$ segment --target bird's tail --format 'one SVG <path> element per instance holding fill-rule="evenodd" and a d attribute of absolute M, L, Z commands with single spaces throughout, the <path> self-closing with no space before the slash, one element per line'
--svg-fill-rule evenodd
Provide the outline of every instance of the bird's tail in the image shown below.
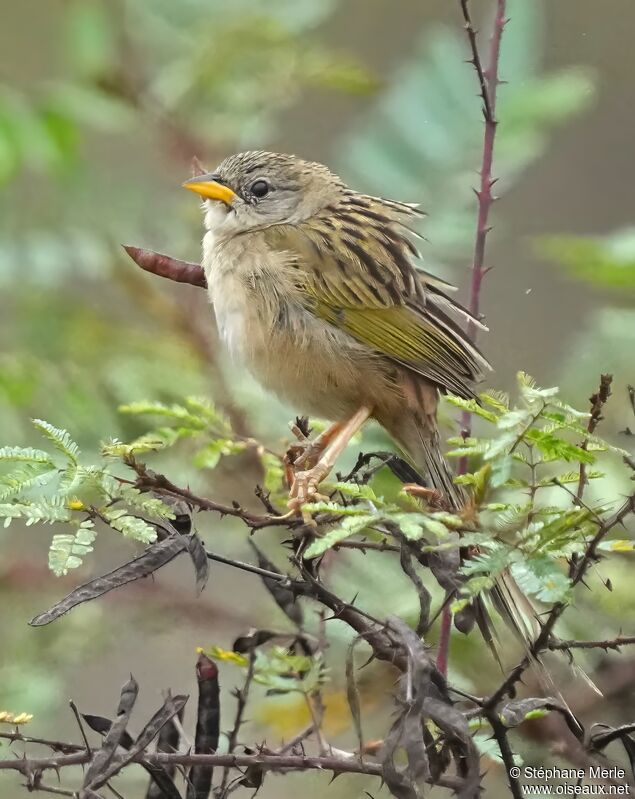
<path fill-rule="evenodd" d="M 495 631 L 487 605 L 491 605 L 527 650 L 539 630 L 536 613 L 528 598 L 523 594 L 510 573 L 506 571 L 497 578 L 496 583 L 489 593 L 487 601 L 479 596 L 454 623 L 463 631 L 468 631 L 475 622 L 483 637 L 499 662 Z M 450 508 L 456 511 L 464 509 L 469 498 L 463 487 L 454 483 L 454 474 L 442 452 L 436 420 L 429 415 L 423 419 L 414 414 L 410 418 L 402 416 L 396 429 L 389 430 L 428 482 L 428 487 L 434 489 L 442 494 Z M 459 594 L 461 586 L 461 576 L 456 574 L 452 585 L 442 585 L 447 590 Z"/>

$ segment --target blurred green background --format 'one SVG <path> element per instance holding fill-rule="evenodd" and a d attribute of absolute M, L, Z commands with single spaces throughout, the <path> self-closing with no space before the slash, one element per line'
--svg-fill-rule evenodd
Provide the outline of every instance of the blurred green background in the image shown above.
<path fill-rule="evenodd" d="M 110 435 L 126 440 L 144 431 L 142 420 L 118 414 L 119 404 L 142 399 L 177 401 L 186 393 L 212 397 L 238 428 L 280 448 L 293 412 L 261 392 L 218 348 L 206 293 L 141 273 L 121 251 L 124 242 L 198 260 L 201 232 L 199 204 L 180 187 L 196 154 L 210 169 L 227 154 L 247 148 L 282 150 L 327 163 L 359 190 L 422 203 L 429 216 L 423 224 L 425 262 L 466 290 L 475 222 L 474 195 L 482 136 L 481 114 L 457 3 L 372 0 L 179 0 L 24 0 L 4 8 L 0 43 L 0 444 L 31 444 L 30 417 L 37 416 L 70 430 L 88 454 Z M 491 384 L 510 389 L 515 371 L 525 369 L 543 385 L 561 384 L 567 399 L 583 409 L 601 371 L 616 373 L 604 434 L 613 437 L 633 422 L 625 385 L 634 381 L 635 313 L 635 106 L 633 90 L 635 6 L 627 0 L 613 0 L 609 10 L 590 0 L 514 0 L 504 38 L 495 172 L 500 200 L 493 209 L 483 304 L 491 332 L 481 343 L 496 368 Z M 141 681 L 143 712 L 155 709 L 162 688 L 194 693 L 195 646 L 224 645 L 252 625 L 286 624 L 258 581 L 216 565 L 203 597 L 195 599 L 188 564 L 175 563 L 147 584 L 136 584 L 75 611 L 48 629 L 30 629 L 25 622 L 73 586 L 132 555 L 132 544 L 104 532 L 81 570 L 59 580 L 46 570 L 49 533 L 15 526 L 0 537 L 1 636 L 0 710 L 34 712 L 38 729 L 62 738 L 78 736 L 65 702 L 71 695 L 84 711 L 108 714 L 130 670 Z M 371 609 L 415 614 L 417 601 L 398 569 L 387 573 L 384 559 L 339 556 L 330 576 L 334 586 L 367 586 L 359 597 Z M 191 483 L 211 495 L 251 502 L 259 470 L 249 457 L 226 458 L 216 471 L 195 472 L 186 449 L 163 457 L 162 466 L 179 484 Z M 610 574 L 616 589 L 581 607 L 566 635 L 613 635 L 635 607 L 626 561 Z M 302 710 L 285 698 L 257 700 L 249 730 L 253 740 L 287 738 L 306 722 Z M 479 694 L 498 676 L 473 638 L 452 643 L 453 678 Z M 392 678 L 377 667 L 369 672 L 364 692 L 369 729 L 379 736 L 386 727 Z M 250 560 L 245 532 L 225 520 L 205 519 L 202 531 L 209 548 Z M 350 747 L 353 737 L 342 691 L 342 675 L 333 673 L 327 718 L 332 739 Z M 269 779 L 261 796 L 293 796 L 300 784 L 308 797 L 325 790 L 327 776 Z M 603 721 L 631 721 L 635 703 L 626 688 L 603 705 Z M 332 797 L 382 793 L 376 784 L 346 776 L 329 788 Z M 241 675 L 229 665 L 222 672 L 226 729 L 233 713 L 229 690 Z M 604 682 L 617 660 L 595 654 L 584 664 Z M 118 785 L 128 798 L 143 796 L 145 775 L 133 773 Z M 521 746 L 528 761 L 554 757 L 527 733 Z M 473 15 L 487 31 L 491 3 L 473 2 Z M 2 796 L 20 796 L 19 780 L 1 776 Z M 489 762 L 491 790 L 501 790 L 502 768 Z M 573 690 L 592 715 L 590 692 L 581 681 Z M 273 558 L 276 554 L 276 531 L 258 534 Z M 333 653 L 347 639 L 333 626 Z"/>

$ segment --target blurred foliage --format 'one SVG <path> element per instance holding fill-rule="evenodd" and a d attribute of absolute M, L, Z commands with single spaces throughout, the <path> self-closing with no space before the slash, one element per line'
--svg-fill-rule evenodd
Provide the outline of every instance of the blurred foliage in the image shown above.
<path fill-rule="evenodd" d="M 580 378 L 592 364 L 601 362 L 604 368 L 625 376 L 632 383 L 632 354 L 635 343 L 635 228 L 625 228 L 603 236 L 586 236 L 564 235 L 538 237 L 535 244 L 537 254 L 561 267 L 574 280 L 580 281 L 597 290 L 601 291 L 610 305 L 586 317 L 575 346 L 574 356 L 567 366 L 567 382 L 575 391 L 579 386 Z M 628 419 L 630 408 L 625 392 L 622 396 L 621 418 Z"/>
<path fill-rule="evenodd" d="M 123 260 L 118 245 L 128 241 L 195 257 L 201 228 L 198 209 L 177 187 L 195 153 L 212 164 L 228 152 L 252 146 L 266 148 L 284 129 L 285 113 L 300 99 L 310 102 L 321 93 L 365 97 L 368 111 L 346 129 L 340 125 L 329 145 L 332 165 L 359 189 L 421 202 L 431 215 L 422 228 L 430 242 L 425 254 L 433 269 L 468 260 L 474 229 L 473 187 L 483 139 L 476 83 L 460 28 L 426 28 L 390 75 L 381 75 L 349 53 L 331 49 L 323 30 L 338 8 L 335 0 L 271 0 L 267 2 L 204 0 L 75 0 L 58 7 L 48 42 L 54 68 L 45 61 L 35 85 L 0 84 L 0 287 L 4 301 L 0 321 L 0 440 L 24 447 L 3 447 L 3 517 L 14 522 L 3 534 L 2 597 L 17 621 L 2 631 L 12 661 L 0 664 L 0 707 L 42 713 L 59 701 L 65 667 L 103 648 L 110 629 L 98 603 L 66 618 L 63 625 L 34 637 L 22 622 L 32 611 L 25 598 L 41 578 L 14 570 L 28 540 L 22 523 L 59 520 L 65 527 L 54 527 L 49 564 L 57 574 L 80 566 L 95 544 L 86 508 L 108 509 L 113 527 L 134 539 L 149 540 L 148 527 L 127 521 L 142 512 L 155 519 L 162 508 L 120 484 L 122 455 L 145 452 L 195 485 L 222 484 L 225 468 L 244 476 L 242 456 L 253 454 L 255 438 L 281 437 L 291 412 L 269 402 L 215 350 L 209 308 L 201 291 L 165 285 Z M 564 489 L 540 483 L 535 508 L 524 501 L 527 465 L 509 452 L 513 436 L 540 458 L 541 479 L 570 484 L 581 456 L 579 418 L 555 396 L 523 396 L 518 409 L 484 405 L 496 432 L 465 441 L 473 471 L 465 480 L 481 495 L 487 524 L 505 520 L 470 576 L 470 590 L 481 590 L 499 566 L 522 552 L 533 565 L 517 575 L 531 593 L 565 597 L 569 586 L 560 564 L 561 553 L 579 544 L 592 523 L 566 507 Z M 507 191 L 545 150 L 554 131 L 594 101 L 593 78 L 576 66 L 544 75 L 541 68 L 544 39 L 542 3 L 511 0 L 502 56 L 496 170 L 499 191 Z M 366 487 L 333 484 L 349 504 L 340 523 L 312 545 L 315 554 L 348 537 L 384 536 L 372 528 L 394 515 L 413 538 L 427 536 L 440 548 L 457 519 L 414 507 L 385 469 Z M 370 551 L 363 559 L 339 551 L 328 575 L 334 589 L 379 614 L 389 610 L 415 624 L 419 600 L 398 565 Z M 580 278 L 631 304 L 635 251 L 631 231 L 603 239 L 553 238 L 543 252 Z M 600 311 L 594 321 L 585 320 L 569 369 L 575 372 L 575 388 L 587 392 L 598 368 L 631 368 L 635 334 L 631 309 Z M 612 554 L 614 593 L 593 591 L 593 601 L 582 598 L 570 632 L 602 630 L 631 602 L 628 556 Z M 453 639 L 452 680 L 467 690 L 479 691 L 490 674 L 489 655 L 474 636 Z M 627 480 L 609 457 L 586 495 L 599 513 Z M 282 466 L 276 454 L 260 451 L 257 468 L 266 487 L 282 499 Z M 273 726 L 291 718 L 289 696 L 282 696 L 257 710 L 262 722 Z M 330 658 L 345 657 L 351 634 L 337 621 L 329 627 Z M 329 695 L 339 714 L 332 729 L 350 726 L 344 691 L 334 676 Z M 363 707 L 380 704 L 387 685 L 370 669 Z M 208 415 L 183 397 L 212 396 Z M 535 401 L 543 410 L 526 430 L 527 410 Z M 229 535 L 225 544 L 230 551 L 244 545 L 241 537 Z M 233 597 L 218 596 L 220 612 L 229 611 Z M 35 432 L 28 418 L 42 416 L 49 421 Z M 301 700 L 296 726 L 306 723 L 306 704 Z M 102 457 L 96 443 L 110 436 Z M 149 432 L 145 419 L 159 420 Z"/>
<path fill-rule="evenodd" d="M 635 228 L 628 228 L 603 237 L 561 236 L 542 237 L 537 244 L 539 253 L 552 259 L 563 266 L 571 276 L 597 287 L 620 291 L 624 300 L 633 300 L 633 295 L 629 296 L 628 291 L 635 291 Z"/>
<path fill-rule="evenodd" d="M 361 126 L 341 142 L 339 162 L 348 177 L 374 194 L 420 200 L 430 215 L 423 228 L 432 246 L 425 256 L 438 261 L 465 257 L 472 245 L 474 232 L 474 207 L 471 189 L 476 180 L 475 169 L 480 162 L 482 145 L 482 115 L 475 94 L 477 87 L 473 67 L 466 60 L 465 37 L 460 29 L 440 27 L 425 32 L 415 52 L 398 71 Z M 501 177 L 496 194 L 509 189 L 516 182 L 524 169 L 544 152 L 550 131 L 589 106 L 594 96 L 593 82 L 588 71 L 573 67 L 553 74 L 540 74 L 540 54 L 543 40 L 541 4 L 514 0 L 508 3 L 509 20 L 503 37 L 499 73 L 502 80 L 496 114 L 499 124 L 497 131 L 495 177 Z"/>

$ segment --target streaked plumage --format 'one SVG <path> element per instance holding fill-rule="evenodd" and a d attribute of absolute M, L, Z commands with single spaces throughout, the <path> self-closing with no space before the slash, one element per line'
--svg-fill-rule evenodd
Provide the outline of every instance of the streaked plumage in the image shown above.
<path fill-rule="evenodd" d="M 267 388 L 289 402 L 299 412 L 320 416 L 337 422 L 335 435 L 311 470 L 296 471 L 292 505 L 310 497 L 355 429 L 370 415 L 382 425 L 453 508 L 462 509 L 466 498 L 441 453 L 436 415 L 439 393 L 449 392 L 465 398 L 474 397 L 474 385 L 490 366 L 460 326 L 468 321 L 484 327 L 451 297 L 453 286 L 419 268 L 413 223 L 420 213 L 415 205 L 355 193 L 325 166 L 287 155 L 256 151 L 238 154 L 223 161 L 215 172 L 189 180 L 185 185 L 204 197 L 205 234 L 203 244 L 203 264 L 220 334 L 236 358 Z M 523 614 L 516 611 L 518 589 L 507 574 L 491 593 L 497 608 L 520 636 L 527 638 Z M 493 650 L 490 626 L 480 599 L 473 604 L 474 617 Z"/>
<path fill-rule="evenodd" d="M 470 314 L 451 298 L 452 286 L 416 267 L 418 255 L 411 226 L 420 213 L 414 205 L 355 193 L 325 167 L 286 155 L 249 151 L 224 160 L 212 176 L 205 177 L 231 189 L 236 195 L 231 204 L 212 199 L 205 202 L 204 265 L 221 335 L 229 347 L 262 384 L 301 411 L 338 421 L 351 415 L 363 404 L 371 407 L 374 416 L 430 477 L 434 485 L 458 502 L 462 498 L 439 452 L 436 414 L 438 391 L 469 397 L 488 364 L 460 327 Z M 249 187 L 264 179 L 271 188 L 264 198 L 253 197 Z"/>

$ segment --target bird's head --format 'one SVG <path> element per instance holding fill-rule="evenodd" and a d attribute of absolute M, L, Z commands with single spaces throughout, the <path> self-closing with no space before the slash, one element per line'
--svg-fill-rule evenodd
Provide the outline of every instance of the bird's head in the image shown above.
<path fill-rule="evenodd" d="M 297 224 L 307 219 L 326 206 L 336 201 L 345 188 L 340 179 L 321 164 L 305 161 L 296 156 L 258 151 L 250 151 L 227 157 L 214 172 L 194 177 L 183 185 L 205 199 L 205 226 L 217 235 L 228 237 L 279 224 Z"/>

